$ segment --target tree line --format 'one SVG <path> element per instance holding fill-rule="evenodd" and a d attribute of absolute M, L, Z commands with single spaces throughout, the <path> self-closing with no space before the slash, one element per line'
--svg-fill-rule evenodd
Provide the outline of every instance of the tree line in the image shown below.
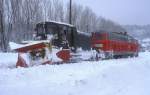
<path fill-rule="evenodd" d="M 64 0 L 0 0 L 0 50 L 3 51 L 7 51 L 8 49 L 8 42 L 11 41 L 18 42 L 22 40 L 31 40 L 32 38 L 32 33 L 33 35 L 35 25 L 39 22 L 48 21 L 52 20 L 55 21 L 64 22 L 69 23 L 69 1 L 67 4 L 62 1 Z M 120 25 L 110 20 L 103 18 L 105 17 L 98 16 L 88 7 L 84 7 L 74 2 L 72 4 L 72 24 L 76 26 L 79 31 L 86 32 L 91 32 L 101 30 L 112 31 L 116 31 L 122 32 L 120 31 L 125 31 Z"/>

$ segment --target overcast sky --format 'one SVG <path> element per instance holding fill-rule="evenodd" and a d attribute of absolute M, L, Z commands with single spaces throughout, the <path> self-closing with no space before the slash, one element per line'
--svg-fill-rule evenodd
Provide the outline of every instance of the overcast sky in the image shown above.
<path fill-rule="evenodd" d="M 108 19 L 110 19 L 118 23 L 123 25 L 130 24 L 136 24 L 141 25 L 150 24 L 150 0 L 73 0 L 73 1 L 78 3 L 84 6 L 88 6 L 92 8 L 95 13 L 100 16 L 102 16 Z"/>

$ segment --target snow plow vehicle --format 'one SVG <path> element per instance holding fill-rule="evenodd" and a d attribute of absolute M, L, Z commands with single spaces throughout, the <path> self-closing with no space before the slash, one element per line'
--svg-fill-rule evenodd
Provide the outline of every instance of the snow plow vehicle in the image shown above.
<path fill-rule="evenodd" d="M 72 25 L 68 24 L 55 22 L 51 21 L 52 22 L 42 22 L 37 24 L 35 30 L 36 31 L 34 35 L 33 34 L 34 40 L 30 41 L 25 41 L 21 42 L 21 44 L 14 45 L 14 43 L 10 43 L 10 47 L 18 46 L 17 47 L 11 49 L 14 51 L 18 52 L 18 60 L 16 64 L 16 67 L 25 67 L 37 65 L 50 64 L 54 64 L 67 63 L 69 62 L 71 57 L 72 57 L 71 52 L 75 52 L 76 50 L 74 36 L 76 32 L 76 28 Z"/>

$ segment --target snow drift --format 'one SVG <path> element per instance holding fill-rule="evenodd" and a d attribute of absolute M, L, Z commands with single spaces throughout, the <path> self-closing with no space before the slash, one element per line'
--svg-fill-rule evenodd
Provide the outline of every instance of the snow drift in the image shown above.
<path fill-rule="evenodd" d="M 18 68 L 14 69 L 6 68 L 1 68 L 0 71 L 0 95 L 54 95 L 149 95 L 150 93 L 150 89 L 149 91 L 150 85 L 150 55 L 149 51 L 144 53 L 140 53 L 140 56 L 136 58 L 117 59 L 94 62 L 90 62 L 86 61 L 74 64 L 55 65 L 51 65 L 39 66 L 28 68 Z"/>

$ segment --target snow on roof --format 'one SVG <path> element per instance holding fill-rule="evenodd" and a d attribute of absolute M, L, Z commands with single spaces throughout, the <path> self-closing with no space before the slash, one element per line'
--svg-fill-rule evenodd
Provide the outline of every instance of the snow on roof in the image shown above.
<path fill-rule="evenodd" d="M 54 23 L 62 25 L 71 26 L 69 27 L 74 27 L 74 25 L 68 23 L 55 21 L 51 20 L 51 21 L 40 22 L 39 24 L 44 23 Z"/>
<path fill-rule="evenodd" d="M 24 46 L 22 44 L 18 44 L 13 42 L 9 42 L 10 49 L 13 50 L 14 50 L 18 48 Z"/>
<path fill-rule="evenodd" d="M 26 44 L 35 43 L 49 43 L 51 41 L 49 40 L 42 40 L 36 41 L 31 40 L 27 41 L 22 41 L 22 44 Z"/>
<path fill-rule="evenodd" d="M 15 50 L 21 48 L 22 48 L 33 45 L 47 42 L 48 41 L 43 42 L 45 41 L 31 41 L 33 42 L 30 41 L 26 44 L 18 44 L 13 42 L 9 42 L 9 47 L 10 45 L 11 50 Z"/>
<path fill-rule="evenodd" d="M 82 34 L 87 36 L 91 36 L 91 33 L 84 32 L 78 31 L 76 31 L 80 34 Z"/>

